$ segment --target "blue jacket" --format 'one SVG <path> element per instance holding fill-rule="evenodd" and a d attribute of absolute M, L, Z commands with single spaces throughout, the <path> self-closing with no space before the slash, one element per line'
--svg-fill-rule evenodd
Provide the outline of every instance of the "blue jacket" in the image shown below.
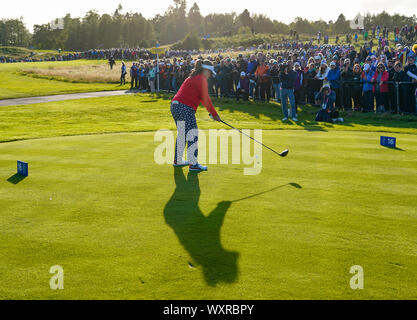
<path fill-rule="evenodd" d="M 322 105 L 321 106 L 322 109 L 327 110 L 333 110 L 336 99 L 336 95 L 334 91 L 330 91 L 329 95 L 325 96 L 324 96 L 322 92 L 318 92 L 315 97 L 316 102 L 317 101 L 321 101 Z"/>
<path fill-rule="evenodd" d="M 335 67 L 337 68 L 331 69 L 329 71 L 327 77 L 330 83 L 330 87 L 333 89 L 341 88 L 340 87 L 340 71 L 339 67 Z"/>
<path fill-rule="evenodd" d="M 370 71 L 368 73 L 364 72 L 364 78 L 361 79 L 361 82 L 363 82 L 363 92 L 372 91 L 373 91 L 373 87 L 374 87 L 372 83 L 370 83 L 374 74 L 374 72 Z"/>
<path fill-rule="evenodd" d="M 132 66 L 130 69 L 130 75 L 131 77 L 135 77 L 136 75 L 137 70 L 136 66 Z"/>
<path fill-rule="evenodd" d="M 247 72 L 245 73 L 250 74 L 254 74 L 258 65 L 257 61 L 255 59 L 254 61 L 251 61 L 248 63 Z"/>

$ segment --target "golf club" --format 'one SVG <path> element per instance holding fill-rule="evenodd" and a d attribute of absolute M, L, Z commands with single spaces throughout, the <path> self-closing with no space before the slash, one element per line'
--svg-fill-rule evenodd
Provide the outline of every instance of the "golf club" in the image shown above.
<path fill-rule="evenodd" d="M 248 137 L 258 143 L 281 157 L 286 157 L 290 151 L 287 149 L 279 153 L 274 150 L 273 149 L 258 141 L 252 137 L 246 134 L 240 130 L 236 128 L 222 120 L 220 120 L 220 122 L 231 128 L 236 130 L 242 134 Z M 211 114 L 210 117 L 212 118 Z"/>

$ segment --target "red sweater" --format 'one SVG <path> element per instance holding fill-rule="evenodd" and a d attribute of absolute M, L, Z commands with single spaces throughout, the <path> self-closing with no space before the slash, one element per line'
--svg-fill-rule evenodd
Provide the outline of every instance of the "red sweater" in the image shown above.
<path fill-rule="evenodd" d="M 188 106 L 192 108 L 196 111 L 199 104 L 202 103 L 213 117 L 217 116 L 217 113 L 208 94 L 208 85 L 206 77 L 201 74 L 196 76 L 192 77 L 186 79 L 177 93 L 174 97 L 172 101 L 177 101 Z"/>
<path fill-rule="evenodd" d="M 389 79 L 389 73 L 386 71 L 385 70 L 382 74 L 380 82 L 381 81 L 385 82 L 380 86 L 380 93 L 389 92 L 389 88 L 388 83 L 386 83 Z M 376 90 L 376 84 L 378 83 L 377 80 L 379 72 L 378 71 L 374 74 L 373 78 L 375 81 L 374 87 L 373 88 L 373 92 L 377 91 Z"/>

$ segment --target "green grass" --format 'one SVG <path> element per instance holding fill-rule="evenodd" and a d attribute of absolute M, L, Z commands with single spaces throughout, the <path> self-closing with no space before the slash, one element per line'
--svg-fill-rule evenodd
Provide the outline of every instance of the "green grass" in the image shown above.
<path fill-rule="evenodd" d="M 24 75 L 22 69 L 40 68 L 46 68 L 75 67 L 102 64 L 107 62 L 103 60 L 99 61 L 79 60 L 74 61 L 62 62 L 45 62 L 0 64 L 0 99 L 20 98 L 25 97 L 39 96 L 70 93 L 102 91 L 128 89 L 131 85 L 122 86 L 112 83 L 80 83 L 68 81 L 62 81 L 54 79 L 54 77 L 40 77 Z"/>
<path fill-rule="evenodd" d="M 267 150 L 262 155 L 263 170 L 258 176 L 243 175 L 244 164 L 210 165 L 209 172 L 193 175 L 186 169 L 174 171 L 171 165 L 155 165 L 154 151 L 159 143 L 154 141 L 154 129 L 173 129 L 168 96 L 135 95 L 0 108 L 0 115 L 0 236 L 0 299 L 338 299 L 414 299 L 417 293 L 414 280 L 417 276 L 417 197 L 417 165 L 417 124 L 415 118 L 354 114 L 342 125 L 319 124 L 313 121 L 316 108 L 304 107 L 300 113 L 300 123 L 280 122 L 282 115 L 278 104 L 238 104 L 225 100 L 214 102 L 223 118 L 241 128 L 263 128 L 263 143 L 279 150 L 289 146 L 290 155 L 283 160 Z M 49 268 L 54 265 L 62 265 L 65 273 L 65 290 L 53 291 L 49 288 Z M 365 290 L 350 290 L 350 268 L 353 264 L 364 267 Z M 391 132 L 398 140 L 398 150 L 379 146 L 380 132 Z M 208 119 L 206 111 L 201 107 L 197 114 L 200 129 L 222 128 Z M 29 177 L 22 180 L 15 176 L 16 160 L 29 161 Z"/>
<path fill-rule="evenodd" d="M 271 153 L 263 152 L 263 172 L 257 176 L 243 176 L 243 165 L 211 165 L 209 172 L 195 176 L 181 170 L 175 174 L 169 165 L 157 166 L 153 161 L 154 142 L 152 133 L 83 136 L 14 142 L 0 145 L 0 199 L 2 223 L 0 227 L 1 262 L 0 267 L 0 299 L 311 299 L 388 299 L 414 298 L 417 293 L 414 280 L 417 275 L 416 244 L 416 169 L 417 143 L 414 135 L 397 134 L 402 151 L 386 149 L 378 145 L 379 133 L 288 131 L 264 131 L 263 141 L 275 148 L 290 147 L 291 153 L 287 159 L 279 159 Z M 57 292 L 49 289 L 49 267 L 60 264 L 65 270 L 65 289 Z M 16 185 L 5 180 L 14 174 L 15 159 L 22 159 L 30 162 L 30 176 Z M 365 290 L 352 291 L 349 286 L 351 265 L 362 265 L 365 276 Z M 260 193 L 273 190 L 236 203 L 230 201 Z"/>
<path fill-rule="evenodd" d="M 155 131 L 161 128 L 174 129 L 174 125 L 169 110 L 169 102 L 172 95 L 135 94 L 134 96 L 122 96 L 64 101 L 22 106 L 17 106 L 0 108 L 0 142 L 26 139 L 73 135 L 122 132 Z M 236 104 L 233 99 L 214 99 L 214 103 L 224 119 L 243 128 L 282 129 L 318 131 L 328 131 L 332 130 L 396 132 L 417 134 L 417 118 L 413 116 L 381 115 L 356 113 L 346 117 L 346 122 L 342 124 L 317 123 L 313 120 L 318 109 L 314 107 L 305 106 L 299 109 L 299 122 L 281 122 L 282 116 L 281 107 L 277 104 L 246 103 Z M 209 118 L 204 108 L 199 108 L 197 114 L 200 128 L 223 127 L 219 124 L 213 123 Z"/>

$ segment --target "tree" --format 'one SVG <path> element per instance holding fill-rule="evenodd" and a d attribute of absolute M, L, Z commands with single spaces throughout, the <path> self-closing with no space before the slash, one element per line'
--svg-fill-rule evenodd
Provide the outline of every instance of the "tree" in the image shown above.
<path fill-rule="evenodd" d="M 201 45 L 201 43 L 200 38 L 193 33 L 189 33 L 184 39 L 184 40 L 174 46 L 174 49 L 179 50 L 196 50 L 200 49 Z"/>
<path fill-rule="evenodd" d="M 254 15 L 253 18 L 253 26 L 257 33 L 265 33 L 263 34 L 270 33 L 274 33 L 275 31 L 274 24 L 267 16 L 260 14 L 258 15 Z"/>
<path fill-rule="evenodd" d="M 320 30 L 322 34 L 341 34 L 349 32 L 349 23 L 344 15 L 340 14 L 335 22 L 322 20 L 312 21 L 298 17 L 289 25 L 273 20 L 262 14 L 251 15 L 247 9 L 238 15 L 234 12 L 228 13 L 218 13 L 202 16 L 198 6 L 195 2 L 187 13 L 187 0 L 173 0 L 172 4 L 163 15 L 157 15 L 152 19 L 146 19 L 139 13 L 122 13 L 123 8 L 120 4 L 113 13 L 100 15 L 94 10 L 89 10 L 83 18 L 72 18 L 68 13 L 64 19 L 64 29 L 54 29 L 47 24 L 35 26 L 32 38 L 25 27 L 22 19 L 0 20 L 0 45 L 26 46 L 31 43 L 38 48 L 47 49 L 61 49 L 81 51 L 96 48 L 109 48 L 125 46 L 134 47 L 138 46 L 147 47 L 154 45 L 157 39 L 161 44 L 177 43 L 189 48 L 208 47 L 216 43 L 224 46 L 237 45 L 250 45 L 273 41 L 270 35 L 275 34 L 288 34 L 290 28 L 296 31 L 301 35 L 315 35 Z M 397 14 L 391 15 L 384 11 L 378 14 L 365 14 L 365 26 L 367 30 L 376 25 L 385 26 L 392 32 L 394 27 L 400 27 L 406 24 L 413 26 L 417 23 L 417 19 L 415 15 L 409 17 Z M 227 34 L 236 35 L 236 34 L 247 35 L 255 28 L 258 33 L 270 34 L 268 36 L 246 37 L 245 41 L 240 37 L 206 41 L 199 43 L 202 34 L 209 34 L 213 37 L 223 37 Z"/>
<path fill-rule="evenodd" d="M 0 21 L 0 45 L 7 46 L 22 46 L 24 47 L 29 45 L 30 39 L 30 34 L 24 25 L 23 18 L 18 19 L 4 19 Z"/>
<path fill-rule="evenodd" d="M 49 24 L 45 24 L 41 25 L 34 25 L 34 30 L 33 39 L 32 41 L 34 46 L 41 49 L 50 49 L 55 48 L 56 50 L 56 45 L 55 40 L 53 35 L 53 31 L 50 27 Z"/>
<path fill-rule="evenodd" d="M 312 24 L 306 19 L 304 19 L 300 17 L 296 17 L 293 23 L 290 24 L 291 29 L 294 29 L 299 34 L 312 34 L 318 30 L 314 31 L 313 28 Z"/>
<path fill-rule="evenodd" d="M 247 27 L 251 29 L 253 26 L 253 20 L 250 16 L 250 14 L 248 10 L 246 8 L 238 17 L 239 22 L 240 22 L 243 27 Z"/>
<path fill-rule="evenodd" d="M 339 34 L 347 33 L 349 30 L 349 23 L 350 22 L 346 21 L 344 14 L 340 14 L 338 18 L 334 24 L 333 25 L 333 29 L 334 33 Z M 330 22 L 329 24 L 331 24 Z"/>
<path fill-rule="evenodd" d="M 203 18 L 200 12 L 200 8 L 198 7 L 197 3 L 194 3 L 192 7 L 190 9 L 188 15 L 188 20 L 190 29 L 198 33 L 196 34 L 201 34 L 202 28 L 202 22 Z"/>

